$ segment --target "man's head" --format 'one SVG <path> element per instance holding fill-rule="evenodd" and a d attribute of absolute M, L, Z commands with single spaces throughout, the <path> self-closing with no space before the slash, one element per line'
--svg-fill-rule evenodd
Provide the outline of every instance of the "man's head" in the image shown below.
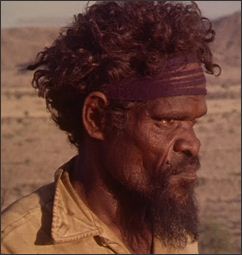
<path fill-rule="evenodd" d="M 111 2 L 104 1 L 89 7 L 86 12 L 75 17 L 73 24 L 60 35 L 51 46 L 40 53 L 36 61 L 29 69 L 37 69 L 34 76 L 33 85 L 45 99 L 54 120 L 60 128 L 68 133 L 70 140 L 81 152 L 85 140 L 94 145 L 99 152 L 100 164 L 103 170 L 102 175 L 110 189 L 121 203 L 120 214 L 124 215 L 128 207 L 136 200 L 136 206 L 140 204 L 139 209 L 146 211 L 146 216 L 153 220 L 156 234 L 168 243 L 181 245 L 186 243 L 186 235 L 197 238 L 197 221 L 196 206 L 194 202 L 193 188 L 196 180 L 195 173 L 199 166 L 198 154 L 200 143 L 192 129 L 197 119 L 206 113 L 205 95 L 206 91 L 203 70 L 214 75 L 217 65 L 213 63 L 212 56 L 208 43 L 214 40 L 214 32 L 209 21 L 201 16 L 200 11 L 195 3 L 187 4 L 172 2 L 131 1 Z M 141 222 L 138 211 L 135 217 Z M 130 229 L 135 221 L 131 220 Z"/>
<path fill-rule="evenodd" d="M 84 129 L 80 116 L 84 103 L 85 98 L 93 91 L 100 91 L 101 86 L 106 83 L 112 83 L 127 78 L 150 76 L 160 72 L 163 68 L 168 57 L 178 54 L 188 54 L 195 53 L 207 72 L 214 73 L 214 65 L 212 61 L 212 55 L 207 43 L 213 41 L 214 33 L 208 20 L 202 17 L 196 4 L 186 5 L 174 2 L 130 1 L 112 2 L 100 2 L 90 7 L 86 13 L 77 15 L 72 25 L 63 32 L 54 42 L 52 46 L 43 50 L 38 56 L 36 62 L 28 68 L 37 69 L 33 81 L 33 86 L 38 89 L 40 95 L 45 97 L 53 118 L 61 129 L 67 132 L 72 143 L 79 147 L 83 141 Z"/>

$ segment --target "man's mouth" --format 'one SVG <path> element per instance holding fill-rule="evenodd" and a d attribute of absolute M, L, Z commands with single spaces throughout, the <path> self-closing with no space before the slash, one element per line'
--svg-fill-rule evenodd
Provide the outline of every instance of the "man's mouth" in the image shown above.
<path fill-rule="evenodd" d="M 187 180 L 190 181 L 196 181 L 197 179 L 197 174 L 195 169 L 188 169 L 190 170 L 185 170 L 177 175 L 181 177 L 182 177 L 182 178 Z"/>
<path fill-rule="evenodd" d="M 199 170 L 200 166 L 199 160 L 195 160 L 192 164 L 192 162 L 187 164 L 182 165 L 181 167 L 179 166 L 174 169 L 173 170 L 171 173 L 172 176 L 177 177 L 184 180 L 188 182 L 196 182 L 198 178 L 197 175 L 197 171 Z"/>

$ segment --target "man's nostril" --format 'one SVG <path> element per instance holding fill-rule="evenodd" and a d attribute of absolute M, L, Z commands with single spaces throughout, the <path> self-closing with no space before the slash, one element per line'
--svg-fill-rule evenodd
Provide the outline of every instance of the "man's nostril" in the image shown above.
<path fill-rule="evenodd" d="M 187 150 L 183 151 L 184 154 L 189 157 L 193 156 L 190 150 Z"/>

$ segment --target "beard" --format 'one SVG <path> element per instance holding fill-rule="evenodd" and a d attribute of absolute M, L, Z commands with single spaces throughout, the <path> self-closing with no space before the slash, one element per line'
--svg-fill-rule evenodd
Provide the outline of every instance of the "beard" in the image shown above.
<path fill-rule="evenodd" d="M 161 170 L 162 175 L 153 177 L 153 186 L 151 194 L 148 198 L 148 202 L 150 203 L 150 217 L 153 223 L 154 235 L 162 241 L 164 245 L 179 248 L 184 248 L 187 244 L 189 238 L 193 241 L 198 240 L 198 208 L 194 190 L 196 183 L 197 185 L 195 172 L 199 169 L 200 165 L 198 157 L 193 157 L 183 156 L 178 163 L 168 165 Z"/>
<path fill-rule="evenodd" d="M 194 190 L 196 182 L 195 176 L 195 172 L 199 169 L 200 165 L 198 157 L 179 155 L 171 162 L 154 171 L 148 171 L 151 173 L 149 186 L 143 193 L 139 187 L 131 189 L 131 185 L 121 182 L 113 176 L 107 173 L 105 175 L 105 181 L 110 191 L 118 202 L 117 213 L 121 232 L 125 239 L 130 243 L 138 243 L 142 236 L 148 230 L 166 246 L 177 248 L 184 248 L 187 244 L 190 238 L 192 242 L 198 239 L 198 210 Z"/>

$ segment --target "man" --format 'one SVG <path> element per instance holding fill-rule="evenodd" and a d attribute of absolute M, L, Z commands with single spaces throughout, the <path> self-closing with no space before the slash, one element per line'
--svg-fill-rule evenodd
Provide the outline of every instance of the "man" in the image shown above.
<path fill-rule="evenodd" d="M 207 113 L 205 98 L 206 92 L 204 71 L 214 75 L 217 65 L 213 63 L 212 56 L 208 43 L 213 41 L 214 33 L 208 20 L 201 17 L 200 11 L 195 3 L 188 4 L 169 2 L 97 2 L 82 14 L 77 15 L 72 25 L 56 39 L 52 46 L 43 50 L 38 56 L 36 62 L 27 68 L 34 71 L 33 85 L 45 99 L 52 116 L 57 125 L 68 134 L 70 141 L 78 148 L 78 155 L 72 159 L 58 170 L 55 175 L 55 182 L 45 186 L 16 202 L 4 211 L 2 221 L 2 253 L 8 253 L 185 253 L 197 253 L 198 225 L 197 209 L 194 192 L 199 164 L 198 156 L 200 143 L 193 130 L 196 120 Z"/>

